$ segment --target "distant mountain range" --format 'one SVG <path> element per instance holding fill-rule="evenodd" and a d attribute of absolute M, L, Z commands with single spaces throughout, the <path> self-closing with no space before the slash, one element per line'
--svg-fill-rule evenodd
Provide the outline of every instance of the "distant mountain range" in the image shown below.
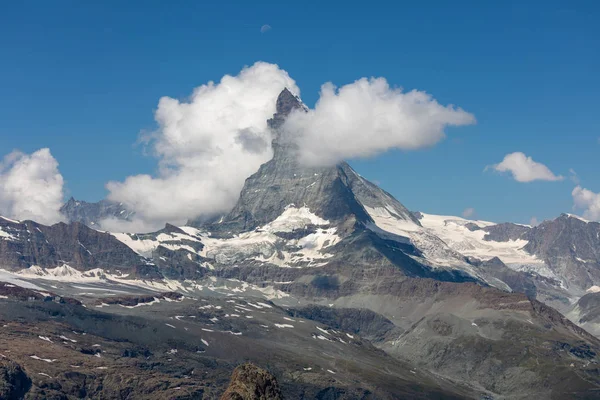
<path fill-rule="evenodd" d="M 91 319 L 105 313 L 113 316 L 109 323 L 120 326 L 119 314 L 133 315 L 148 326 L 164 316 L 152 313 L 153 307 L 174 316 L 160 332 L 166 338 L 182 319 L 189 321 L 181 340 L 189 352 L 194 338 L 185 336 L 188 328 L 200 335 L 218 335 L 225 345 L 202 345 L 202 361 L 207 365 L 223 359 L 232 365 L 249 359 L 262 366 L 272 365 L 284 394 L 305 391 L 315 398 L 443 398 L 594 398 L 600 389 L 598 362 L 600 310 L 600 224 L 567 214 L 534 227 L 510 223 L 499 224 L 410 211 L 391 195 L 359 175 L 345 162 L 330 167 L 306 167 L 298 162 L 296 145 L 285 133 L 285 118 L 291 113 L 306 110 L 301 100 L 285 89 L 277 99 L 277 112 L 268 123 L 274 134 L 274 156 L 246 181 L 236 205 L 229 213 L 209 219 L 192 220 L 185 226 L 167 225 L 157 233 L 103 233 L 101 224 L 107 217 L 128 220 L 135 215 L 121 204 L 106 201 L 87 203 L 70 199 L 61 210 L 70 222 L 47 227 L 31 221 L 0 220 L 0 282 L 78 299 L 84 306 L 97 308 Z M 253 352 L 250 344 L 269 340 L 275 358 Z M 122 334 L 135 345 L 155 349 L 159 344 L 145 338 Z M 183 304 L 158 296 L 166 291 L 184 294 Z M 284 343 L 294 343 L 308 350 L 302 355 Z M 191 320 L 199 308 L 214 313 Z M 102 336 L 96 325 L 88 324 L 85 329 Z M 102 300 L 122 293 L 118 301 Z M 66 326 L 80 320 L 65 317 Z M 230 304 L 245 301 L 237 310 Z M 227 350 L 230 345 L 238 349 L 238 354 Z M 354 349 L 345 354 L 344 345 Z"/>

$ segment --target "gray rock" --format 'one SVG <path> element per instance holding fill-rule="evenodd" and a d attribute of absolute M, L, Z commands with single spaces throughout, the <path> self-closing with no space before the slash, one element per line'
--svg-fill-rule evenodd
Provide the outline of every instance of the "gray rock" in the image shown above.
<path fill-rule="evenodd" d="M 510 223 L 502 223 L 482 228 L 482 230 L 488 233 L 484 236 L 484 240 L 489 241 L 506 242 L 511 240 L 526 239 L 528 234 L 531 230 L 531 228 L 526 226 Z"/>
<path fill-rule="evenodd" d="M 600 223 L 594 222 L 587 222 L 567 214 L 563 214 L 559 217 L 550 221 L 545 221 L 531 230 L 527 236 L 529 242 L 523 249 L 543 259 L 551 270 L 562 279 L 565 284 L 574 291 L 582 293 L 590 287 L 600 282 Z"/>
<path fill-rule="evenodd" d="M 76 200 L 72 197 L 61 207 L 60 212 L 67 218 L 68 222 L 79 222 L 96 229 L 102 228 L 101 221 L 108 218 L 112 218 L 124 220 L 131 220 L 135 213 L 129 210 L 121 203 L 113 202 L 105 199 L 98 202 L 92 203 Z"/>
<path fill-rule="evenodd" d="M 66 264 L 78 270 L 85 270 L 100 268 L 112 271 L 117 270 L 129 270 L 137 266 L 144 264 L 144 260 L 137 254 L 110 234 L 97 231 L 77 222 L 69 224 L 61 223 L 50 226 L 42 225 L 32 221 L 14 222 L 0 217 L 0 229 L 10 236 L 0 238 L 0 263 L 4 269 L 13 270 L 18 270 L 35 265 L 45 268 L 52 268 Z"/>

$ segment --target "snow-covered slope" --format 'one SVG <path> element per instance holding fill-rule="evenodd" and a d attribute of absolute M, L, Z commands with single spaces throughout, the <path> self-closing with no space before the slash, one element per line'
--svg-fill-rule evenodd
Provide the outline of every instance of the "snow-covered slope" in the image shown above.
<path fill-rule="evenodd" d="M 524 265 L 536 265 L 544 262 L 522 249 L 529 242 L 526 240 L 510 240 L 505 242 L 501 242 L 483 239 L 488 233 L 482 229 L 470 229 L 467 226 L 477 225 L 479 228 L 483 228 L 495 225 L 494 223 L 483 221 L 473 221 L 458 217 L 450 216 L 444 216 L 421 213 L 422 217 L 420 221 L 423 227 L 439 237 L 452 249 L 466 256 L 475 257 L 482 260 L 488 260 L 495 257 L 500 258 L 505 264 L 517 267 Z"/>
<path fill-rule="evenodd" d="M 228 238 L 212 237 L 211 232 L 188 226 L 180 227 L 180 232 L 162 232 L 155 235 L 140 235 L 120 233 L 113 233 L 114 236 L 139 254 L 151 258 L 159 246 L 172 250 L 183 250 L 206 259 L 202 266 L 212 269 L 212 263 L 227 265 L 243 263 L 261 263 L 290 268 L 295 267 L 308 267 L 323 266 L 323 261 L 332 256 L 325 250 L 338 243 L 340 238 L 336 233 L 337 228 L 330 226 L 330 222 L 314 214 L 306 207 L 298 207 L 289 204 L 283 213 L 272 222 L 248 232 L 243 232 Z M 297 231 L 303 232 L 300 236 L 290 238 L 286 235 Z"/>

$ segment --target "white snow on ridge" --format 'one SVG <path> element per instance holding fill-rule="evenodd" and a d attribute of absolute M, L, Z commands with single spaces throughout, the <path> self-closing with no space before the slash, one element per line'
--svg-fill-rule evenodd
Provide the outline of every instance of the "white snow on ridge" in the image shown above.
<path fill-rule="evenodd" d="M 173 232 L 160 234 L 154 239 L 134 234 L 122 233 L 110 233 L 116 238 L 141 256 L 150 258 L 153 252 L 159 245 L 172 250 L 182 249 L 202 257 L 212 259 L 221 264 L 233 265 L 247 260 L 273 264 L 282 267 L 294 267 L 296 263 L 305 266 L 318 267 L 326 264 L 324 260 L 332 256 L 323 250 L 338 243 L 341 239 L 336 233 L 336 228 L 327 228 L 330 222 L 314 214 L 306 206 L 300 207 L 290 204 L 285 209 L 282 214 L 273 221 L 253 231 L 245 232 L 228 239 L 223 239 L 211 237 L 210 233 L 202 231 L 196 228 L 185 226 L 179 227 L 184 233 Z M 287 241 L 274 233 L 280 232 L 291 232 L 298 229 L 303 229 L 310 225 L 319 227 L 313 232 L 302 238 Z M 280 252 L 276 249 L 278 244 L 285 244 L 300 249 L 287 252 Z M 204 245 L 201 251 L 197 251 L 184 241 L 200 242 Z"/>
<path fill-rule="evenodd" d="M 12 219 L 2 216 L 0 216 L 0 218 L 4 219 L 5 220 L 14 224 L 20 224 L 21 222 L 17 220 Z"/>
<path fill-rule="evenodd" d="M 47 269 L 37 266 L 32 266 L 16 273 L 16 275 L 26 278 L 34 278 L 66 282 L 95 282 L 104 281 L 110 278 L 124 278 L 128 275 L 115 276 L 109 274 L 103 270 L 98 268 L 86 271 L 80 271 L 65 264 L 61 266 Z"/>
<path fill-rule="evenodd" d="M 186 226 L 185 229 L 181 228 L 187 233 L 184 234 L 178 232 L 164 233 L 158 234 L 155 240 L 153 239 L 141 239 L 138 234 L 120 233 L 111 233 L 114 237 L 142 256 L 148 258 L 152 257 L 152 253 L 158 246 L 162 246 L 172 250 L 184 249 L 193 253 L 197 253 L 191 246 L 183 244 L 175 243 L 184 241 L 201 242 L 201 240 L 196 235 L 188 234 L 187 231 L 194 232 Z"/>
<path fill-rule="evenodd" d="M 296 229 L 301 229 L 311 224 L 319 226 L 324 225 L 328 225 L 329 221 L 322 219 L 310 211 L 308 207 L 304 206 L 300 208 L 296 208 L 292 203 L 285 208 L 283 213 L 273 221 L 266 225 L 263 229 L 269 232 L 291 232 Z"/>
<path fill-rule="evenodd" d="M 3 231 L 1 227 L 0 228 L 0 239 L 8 240 L 12 240 L 16 239 L 14 236 L 7 232 Z"/>
<path fill-rule="evenodd" d="M 381 236 L 401 242 L 410 242 L 423 253 L 424 257 L 420 262 L 425 262 L 434 267 L 450 267 L 462 269 L 474 276 L 478 276 L 470 265 L 465 262 L 461 254 L 450 247 L 433 232 L 417 224 L 411 220 L 398 217 L 392 206 L 387 205 L 385 208 L 381 207 L 372 208 L 364 206 L 375 223 L 366 226 Z"/>
<path fill-rule="evenodd" d="M 275 235 L 268 232 L 254 231 L 246 232 L 229 239 L 218 239 L 207 236 L 202 236 L 202 242 L 205 246 L 200 253 L 201 256 L 213 259 L 222 264 L 230 264 L 255 256 L 271 257 L 275 251 L 275 243 L 280 239 Z"/>
<path fill-rule="evenodd" d="M 367 227 L 379 234 L 398 241 L 409 241 L 423 253 L 425 261 L 433 267 L 450 267 L 463 269 L 474 276 L 478 276 L 477 271 L 463 260 L 463 256 L 471 256 L 483 260 L 488 260 L 497 256 L 511 269 L 535 272 L 541 275 L 557 279 L 556 275 L 547 267 L 543 261 L 522 249 L 529 242 L 525 240 L 515 240 L 504 242 L 488 241 L 482 240 L 487 233 L 482 230 L 471 231 L 465 226 L 470 223 L 474 224 L 482 228 L 496 224 L 486 221 L 473 221 L 458 217 L 433 215 L 421 213 L 420 226 L 410 220 L 398 217 L 391 206 L 374 208 L 364 207 L 376 224 Z"/>
<path fill-rule="evenodd" d="M 577 219 L 581 221 L 586 223 L 590 223 L 590 221 L 583 218 L 579 216 L 572 214 L 566 213 L 564 214 L 571 218 Z"/>
<path fill-rule="evenodd" d="M 526 264 L 526 265 L 543 263 L 543 261 L 530 254 L 522 249 L 529 242 L 525 240 L 513 240 L 505 242 L 488 241 L 482 240 L 487 233 L 482 230 L 471 231 L 464 226 L 470 221 L 461 218 L 441 216 L 426 214 L 422 214 L 423 218 L 420 221 L 424 228 L 428 229 L 442 239 L 451 248 L 466 256 L 472 256 L 484 260 L 488 260 L 494 257 L 498 257 L 506 264 Z M 489 225 L 483 225 L 477 221 L 472 221 L 479 226 L 491 226 Z"/>
<path fill-rule="evenodd" d="M 312 233 L 302 238 L 286 241 L 275 234 L 277 232 L 291 232 L 297 229 L 302 229 L 309 225 L 323 226 L 328 225 L 329 221 L 323 219 L 314 214 L 306 207 L 297 208 L 290 204 L 280 216 L 270 223 L 251 232 L 245 232 L 228 239 L 221 239 L 213 238 L 206 234 L 201 234 L 201 241 L 205 246 L 200 254 L 204 257 L 213 259 L 219 263 L 229 265 L 248 260 L 252 260 L 288 268 L 300 263 L 304 266 L 317 267 L 325 264 L 324 260 L 333 256 L 324 252 L 325 248 L 332 246 L 339 242 L 340 238 L 336 233 L 336 228 L 319 227 Z M 300 248 L 292 252 L 278 252 L 276 244 L 284 244 Z"/>
<path fill-rule="evenodd" d="M 411 220 L 398 218 L 392 208 L 388 204 L 385 208 L 381 207 L 372 208 L 364 205 L 364 207 L 369 215 L 373 220 L 377 227 L 387 232 L 401 236 L 407 237 L 408 232 L 416 232 L 420 230 L 420 227 Z"/>
<path fill-rule="evenodd" d="M 25 288 L 38 290 L 42 290 L 42 288 L 32 283 L 22 280 L 20 276 L 12 272 L 0 269 L 0 281 L 6 282 Z"/>
<path fill-rule="evenodd" d="M 145 257 L 150 257 L 152 253 L 159 245 L 158 241 L 147 239 L 134 239 L 130 234 L 124 233 L 111 233 L 114 237 L 126 245 L 134 251 L 139 254 Z"/>

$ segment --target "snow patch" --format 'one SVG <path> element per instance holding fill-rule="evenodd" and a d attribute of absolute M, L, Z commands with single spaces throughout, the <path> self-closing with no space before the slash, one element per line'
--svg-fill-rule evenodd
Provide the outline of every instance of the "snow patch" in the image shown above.
<path fill-rule="evenodd" d="M 36 360 L 44 361 L 48 363 L 52 363 L 58 360 L 54 359 L 49 359 L 41 358 L 36 355 L 33 355 L 29 357 Z"/>
<path fill-rule="evenodd" d="M 308 225 L 328 225 L 329 221 L 319 217 L 310 211 L 308 207 L 305 206 L 300 208 L 295 207 L 295 205 L 291 204 L 285 208 L 283 213 L 273 221 L 265 226 L 263 229 L 269 232 L 291 232 L 297 229 L 303 229 Z"/>
<path fill-rule="evenodd" d="M 596 293 L 600 292 L 600 286 L 594 285 L 592 286 L 585 291 L 588 293 Z"/>
<path fill-rule="evenodd" d="M 294 326 L 289 324 L 273 324 L 278 328 L 294 328 Z"/>

